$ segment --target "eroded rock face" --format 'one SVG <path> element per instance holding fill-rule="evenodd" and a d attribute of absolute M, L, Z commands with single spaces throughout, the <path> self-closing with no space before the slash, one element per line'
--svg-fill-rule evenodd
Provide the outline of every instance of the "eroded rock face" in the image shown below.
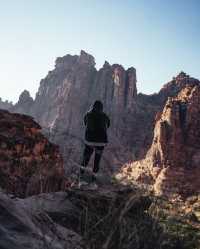
<path fill-rule="evenodd" d="M 81 50 L 80 56 L 76 56 L 67 55 L 63 57 L 57 58 L 54 70 L 49 72 L 46 78 L 41 80 L 40 87 L 33 104 L 32 105 L 29 114 L 35 117 L 51 140 L 61 146 L 65 162 L 66 169 L 70 168 L 72 164 L 71 160 L 80 161 L 83 148 L 84 127 L 83 122 L 83 117 L 95 100 L 100 99 L 104 104 L 104 111 L 111 117 L 111 128 L 109 132 L 110 144 L 104 155 L 102 163 L 105 167 L 105 170 L 111 172 L 122 165 L 125 161 L 133 159 L 131 140 L 127 139 L 130 135 L 132 128 L 131 124 L 136 108 L 136 98 L 137 94 L 136 81 L 136 71 L 133 67 L 126 70 L 119 64 L 110 65 L 107 61 L 99 71 L 96 71 L 94 57 Z"/>
<path fill-rule="evenodd" d="M 158 94 L 158 99 L 160 102 L 165 104 L 166 101 L 168 97 L 173 97 L 177 95 L 180 91 L 188 85 L 192 86 L 199 85 L 199 80 L 192 77 L 191 77 L 185 73 L 184 72 L 180 72 L 177 76 L 172 79 L 173 80 L 164 85 Z"/>
<path fill-rule="evenodd" d="M 5 194 L 0 191 L 0 232 L 0 249 L 14 249 L 18 248 L 23 249 L 47 248 L 52 249 L 64 249 L 68 248 L 73 249 L 81 249 L 85 248 L 81 236 L 74 232 L 60 225 L 53 221 L 43 209 L 44 204 L 44 200 L 39 197 L 37 202 L 37 197 L 31 202 L 26 199 L 12 198 Z M 46 194 L 45 198 L 46 197 L 50 202 L 50 198 L 52 200 L 49 206 L 50 208 L 52 205 L 52 201 L 61 204 L 59 197 L 54 199 Z M 61 213 L 63 215 L 62 211 L 61 206 L 56 211 Z M 37 205 L 38 209 L 33 208 Z M 67 204 L 67 201 L 64 203 Z"/>
<path fill-rule="evenodd" d="M 0 109 L 8 110 L 12 108 L 13 106 L 12 102 L 4 101 L 0 98 Z"/>
<path fill-rule="evenodd" d="M 19 99 L 17 103 L 16 103 L 14 107 L 10 108 L 9 111 L 14 112 L 16 112 L 26 114 L 30 114 L 33 103 L 34 102 L 32 97 L 31 97 L 29 92 L 26 90 L 24 90 L 19 97 Z"/>
<path fill-rule="evenodd" d="M 159 92 L 151 95 L 138 94 L 137 99 L 138 109 L 137 116 L 135 116 L 136 122 L 136 138 L 133 145 L 136 145 L 136 159 L 143 159 L 151 146 L 154 133 L 154 128 L 155 124 L 167 101 L 168 97 L 175 97 L 181 90 L 187 86 L 191 86 L 200 85 L 200 81 L 197 79 L 191 77 L 184 72 L 180 72 L 177 76 L 163 86 Z"/>
<path fill-rule="evenodd" d="M 48 73 L 45 78 L 41 80 L 39 90 L 33 103 L 28 96 L 27 98 L 30 105 L 21 104 L 21 99 L 15 107 L 15 112 L 27 113 L 35 118 L 43 128 L 43 132 L 50 138 L 50 140 L 61 146 L 61 150 L 65 163 L 65 168 L 70 175 L 73 161 L 80 162 L 83 149 L 83 141 L 84 133 L 83 116 L 96 99 L 100 99 L 104 104 L 104 111 L 110 116 L 111 122 L 111 126 L 109 130 L 109 144 L 105 150 L 101 164 L 101 169 L 107 173 L 111 173 L 115 172 L 125 164 L 134 160 L 143 159 L 151 146 L 154 134 L 154 126 L 159 117 L 168 98 L 176 96 L 187 85 L 192 86 L 199 85 L 199 81 L 182 72 L 165 85 L 158 93 L 150 95 L 137 94 L 136 79 L 136 70 L 132 67 L 126 70 L 121 65 L 117 64 L 111 65 L 106 61 L 100 70 L 96 70 L 94 57 L 81 50 L 80 55 L 68 55 L 57 58 L 54 69 Z M 29 110 L 25 109 L 27 105 Z"/>
<path fill-rule="evenodd" d="M 157 116 L 157 121 L 154 130 L 154 136 L 152 144 L 147 154 L 145 159 L 136 162 L 125 167 L 122 171 L 122 175 L 126 176 L 130 179 L 153 185 L 156 193 L 169 195 L 175 193 L 182 195 L 189 195 L 199 191 L 200 187 L 200 183 L 199 179 L 200 175 L 200 86 L 198 85 L 194 86 L 188 85 L 174 98 L 170 97 L 166 103 L 162 113 Z"/>
<path fill-rule="evenodd" d="M 20 114 L 12 114 L 7 111 L 0 110 L 0 186 L 7 191 L 21 197 L 36 194 L 43 192 L 48 192 L 61 190 L 64 186 L 64 173 L 63 162 L 58 146 L 55 145 L 49 142 L 45 136 L 41 134 L 41 128 L 31 117 Z"/>

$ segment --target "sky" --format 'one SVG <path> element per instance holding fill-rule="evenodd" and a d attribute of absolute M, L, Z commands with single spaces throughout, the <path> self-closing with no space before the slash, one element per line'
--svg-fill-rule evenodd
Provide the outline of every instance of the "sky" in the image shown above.
<path fill-rule="evenodd" d="M 126 69 L 131 66 L 137 69 L 138 91 L 149 94 L 159 91 L 163 84 L 169 81 L 182 70 L 192 76 L 200 79 L 200 0 L 72 0 L 0 0 L 0 97 L 4 100 L 16 102 L 21 92 L 25 89 L 29 90 L 33 98 L 37 91 L 41 80 L 54 68 L 56 58 L 68 54 L 79 54 L 81 49 L 93 55 L 96 60 L 96 67 L 100 68 L 107 59 L 111 64 L 116 63 L 122 64 Z"/>

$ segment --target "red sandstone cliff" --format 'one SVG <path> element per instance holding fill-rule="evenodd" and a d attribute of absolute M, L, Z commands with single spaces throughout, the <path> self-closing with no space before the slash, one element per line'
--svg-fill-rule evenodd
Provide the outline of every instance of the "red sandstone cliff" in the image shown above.
<path fill-rule="evenodd" d="M 117 176 L 126 178 L 129 180 L 135 180 L 139 182 L 152 185 L 156 193 L 169 195 L 174 193 L 186 196 L 200 191 L 200 111 L 200 85 L 193 86 L 189 85 L 179 93 L 177 97 L 169 98 L 161 114 L 157 116 L 157 121 L 154 130 L 154 137 L 151 147 L 147 153 L 145 159 L 135 162 L 123 168 L 121 173 Z"/>
<path fill-rule="evenodd" d="M 23 197 L 44 192 L 48 192 L 61 190 L 64 185 L 64 174 L 63 161 L 57 146 L 49 142 L 41 133 L 41 127 L 29 116 L 18 114 L 12 114 L 7 111 L 0 110 L 0 187 L 11 193 L 15 194 L 18 196 Z"/>

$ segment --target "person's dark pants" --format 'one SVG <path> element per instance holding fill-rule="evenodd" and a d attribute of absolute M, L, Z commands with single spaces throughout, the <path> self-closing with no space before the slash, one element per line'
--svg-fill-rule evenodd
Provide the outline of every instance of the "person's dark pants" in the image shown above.
<path fill-rule="evenodd" d="M 84 167 L 87 167 L 88 164 L 90 159 L 93 152 L 94 151 L 95 151 L 95 155 L 94 162 L 93 172 L 96 173 L 99 171 L 99 166 L 102 155 L 103 154 L 104 146 L 90 146 L 85 144 L 85 146 L 83 156 L 82 164 L 80 164 Z M 84 172 L 84 170 L 81 170 L 81 174 L 85 173 Z"/>

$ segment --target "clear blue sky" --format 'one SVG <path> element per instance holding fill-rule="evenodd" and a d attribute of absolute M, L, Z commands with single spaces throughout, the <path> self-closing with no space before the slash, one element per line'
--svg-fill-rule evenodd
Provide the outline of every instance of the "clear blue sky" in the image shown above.
<path fill-rule="evenodd" d="M 119 63 L 127 67 L 134 66 L 137 70 L 139 92 L 150 93 L 158 91 L 163 84 L 168 81 L 182 69 L 196 78 L 200 78 L 200 0 L 71 0 L 0 0 L 0 98 L 17 101 L 19 94 L 25 89 L 29 90 L 33 98 L 39 86 L 40 79 L 45 77 L 48 71 L 53 69 L 55 58 L 67 54 L 79 54 L 81 49 L 90 53 L 96 58 L 97 68 L 101 67 L 106 59 L 111 63 Z"/>

